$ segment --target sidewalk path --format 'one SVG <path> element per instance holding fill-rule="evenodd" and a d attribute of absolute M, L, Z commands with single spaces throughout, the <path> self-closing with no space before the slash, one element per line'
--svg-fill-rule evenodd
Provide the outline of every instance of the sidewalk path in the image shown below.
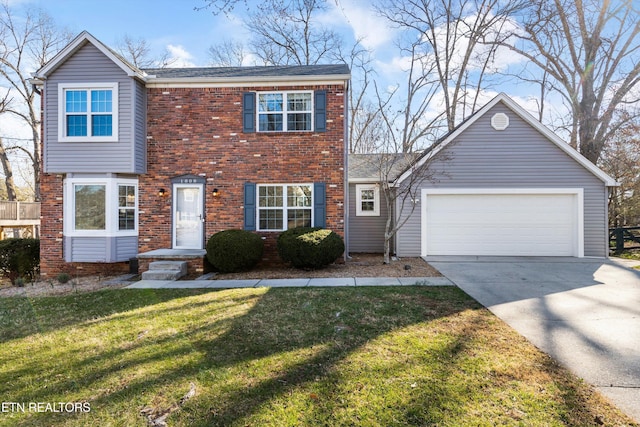
<path fill-rule="evenodd" d="M 240 280 L 195 280 L 173 281 L 151 280 L 142 280 L 129 285 L 124 289 L 170 289 L 203 288 L 221 289 L 236 288 L 275 287 L 338 287 L 387 286 L 410 286 L 414 285 L 425 286 L 453 286 L 452 282 L 444 277 L 358 277 L 354 278 L 308 278 L 286 279 L 262 279 Z"/>

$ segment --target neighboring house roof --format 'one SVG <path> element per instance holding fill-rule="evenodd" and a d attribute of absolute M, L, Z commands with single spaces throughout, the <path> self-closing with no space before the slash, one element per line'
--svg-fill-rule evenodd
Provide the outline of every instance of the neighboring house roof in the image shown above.
<path fill-rule="evenodd" d="M 372 154 L 349 154 L 348 163 L 348 181 L 352 183 L 363 182 L 376 182 L 386 178 L 391 182 L 395 180 L 408 166 L 421 155 L 417 153 L 400 153 L 390 154 L 374 153 Z"/>
<path fill-rule="evenodd" d="M 587 159 L 534 117 L 506 94 L 500 93 L 488 103 L 449 133 L 445 135 L 437 141 L 427 150 L 422 155 L 417 161 L 414 166 L 408 167 L 404 170 L 398 178 L 396 184 L 400 184 L 411 175 L 413 171 L 417 169 L 436 155 L 459 136 L 463 132 L 482 117 L 498 103 L 501 102 L 522 119 L 538 131 L 550 141 L 590 172 L 604 182 L 605 186 L 615 186 L 619 185 L 615 180 Z"/>
<path fill-rule="evenodd" d="M 118 66 L 129 76 L 138 78 L 149 84 L 188 83 L 230 82 L 234 83 L 247 82 L 276 82 L 305 81 L 330 80 L 345 81 L 350 79 L 350 70 L 346 64 L 322 64 L 302 66 L 264 66 L 242 67 L 200 67 L 178 68 L 161 68 L 139 69 L 113 50 L 84 30 L 39 70 L 34 75 L 34 80 L 43 80 L 75 53 L 89 42 L 93 45 Z"/>

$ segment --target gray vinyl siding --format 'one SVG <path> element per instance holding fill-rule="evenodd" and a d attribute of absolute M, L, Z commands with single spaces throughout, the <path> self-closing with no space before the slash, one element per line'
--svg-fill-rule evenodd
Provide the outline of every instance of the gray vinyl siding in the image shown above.
<path fill-rule="evenodd" d="M 45 82 L 44 113 L 44 171 L 48 173 L 83 172 L 106 172 L 139 173 L 144 172 L 144 141 L 134 128 L 145 121 L 146 112 L 144 108 L 138 110 L 139 106 L 144 104 L 144 94 L 137 93 L 145 89 L 94 46 L 87 43 L 50 74 Z M 58 132 L 58 93 L 59 83 L 113 83 L 118 82 L 118 142 L 60 142 Z"/>
<path fill-rule="evenodd" d="M 118 237 L 112 238 L 112 245 L 111 256 L 113 262 L 127 261 L 131 258 L 136 257 L 138 252 L 138 236 L 127 236 L 125 237 Z"/>
<path fill-rule="evenodd" d="M 128 236 L 124 237 L 65 237 L 65 262 L 114 262 L 127 261 L 131 258 L 137 256 L 138 240 L 138 236 Z"/>
<path fill-rule="evenodd" d="M 147 168 L 146 163 L 147 144 L 146 115 L 146 107 L 147 103 L 146 88 L 142 82 L 134 81 L 135 107 L 131 113 L 133 117 L 134 129 L 134 143 L 135 147 L 133 152 L 134 156 L 133 162 L 134 162 L 136 173 L 146 173 Z"/>
<path fill-rule="evenodd" d="M 607 257 L 606 235 L 607 219 L 606 188 L 604 183 L 500 102 L 465 130 L 435 157 L 429 167 L 437 173 L 436 179 L 420 184 L 422 188 L 584 188 L 584 256 Z M 410 218 L 398 233 L 398 256 L 421 256 L 421 199 Z M 510 125 L 505 131 L 496 131 L 490 126 L 491 117 L 499 111 L 509 115 Z M 408 215 L 399 212 L 396 207 L 397 215 Z"/>
<path fill-rule="evenodd" d="M 356 205 L 357 201 L 356 192 L 356 184 L 349 184 L 349 251 L 355 253 L 383 253 L 384 249 L 384 235 L 385 225 L 388 215 L 388 211 L 384 199 L 384 195 L 380 191 L 380 216 L 356 216 Z"/>

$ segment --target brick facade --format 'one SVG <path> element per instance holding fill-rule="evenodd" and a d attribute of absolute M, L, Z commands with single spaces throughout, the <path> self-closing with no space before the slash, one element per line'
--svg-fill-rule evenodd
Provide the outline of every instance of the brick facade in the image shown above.
<path fill-rule="evenodd" d="M 40 182 L 41 194 L 41 211 L 40 246 L 40 272 L 42 277 L 53 279 L 60 273 L 65 272 L 72 276 L 97 275 L 113 275 L 125 273 L 129 271 L 128 263 L 68 263 L 64 260 L 63 209 L 63 174 L 46 174 L 42 173 Z"/>
<path fill-rule="evenodd" d="M 243 186 L 245 182 L 286 184 L 324 182 L 326 186 L 327 227 L 344 236 L 344 109 L 345 95 L 343 86 L 271 86 L 259 88 L 226 87 L 222 88 L 150 88 L 147 95 L 148 172 L 139 178 L 139 231 L 139 252 L 171 247 L 171 235 L 172 197 L 158 197 L 158 188 L 171 189 L 171 178 L 187 174 L 206 177 L 205 196 L 205 238 L 219 231 L 243 227 Z M 249 91 L 319 90 L 327 90 L 327 133 L 304 132 L 242 133 L 242 93 Z M 266 260 L 275 260 L 274 247 L 277 233 L 260 233 L 266 237 Z M 215 198 L 211 193 L 214 187 L 219 189 L 219 195 Z"/>
<path fill-rule="evenodd" d="M 344 236 L 344 128 L 345 86 L 339 85 L 289 86 L 262 87 L 147 88 L 147 173 L 138 177 L 139 252 L 172 247 L 172 178 L 187 174 L 203 177 L 206 181 L 204 206 L 205 218 L 205 242 L 212 234 L 226 229 L 243 228 L 244 206 L 243 186 L 245 182 L 260 184 L 311 184 L 322 181 L 326 186 L 326 227 Z M 325 90 L 327 94 L 327 132 L 304 132 L 242 133 L 242 94 L 248 91 L 281 91 L 286 90 Z M 128 263 L 68 263 L 64 262 L 63 215 L 63 174 L 42 174 L 41 274 L 51 278 L 63 271 L 73 275 L 94 274 L 117 274 L 128 271 Z M 262 232 L 265 239 L 265 262 L 277 262 L 275 248 L 276 232 Z M 167 197 L 157 196 L 160 188 L 167 189 Z M 213 188 L 220 190 L 217 197 L 211 195 Z M 143 262 L 139 271 L 144 271 L 147 264 Z"/>

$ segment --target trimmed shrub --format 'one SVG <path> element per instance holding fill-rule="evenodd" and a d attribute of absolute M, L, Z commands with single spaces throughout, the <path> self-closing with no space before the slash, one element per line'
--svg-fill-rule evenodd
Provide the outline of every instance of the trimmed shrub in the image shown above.
<path fill-rule="evenodd" d="M 61 284 L 65 284 L 70 281 L 71 277 L 68 273 L 63 272 L 63 273 L 58 274 L 56 280 Z"/>
<path fill-rule="evenodd" d="M 342 238 L 336 233 L 330 230 L 320 228 L 298 227 L 282 232 L 278 238 L 277 243 L 277 249 L 281 259 L 297 268 L 305 268 L 316 269 L 325 267 L 335 261 L 344 251 L 345 247 Z"/>
<path fill-rule="evenodd" d="M 39 271 L 40 255 L 40 245 L 38 239 L 28 238 L 23 239 L 19 238 L 0 240 L 0 272 L 7 278 L 11 280 L 12 285 L 16 285 L 16 279 L 28 277 L 32 282 Z"/>
<path fill-rule="evenodd" d="M 206 249 L 209 262 L 219 271 L 224 273 L 251 270 L 262 258 L 264 243 L 260 236 L 249 231 L 232 229 L 219 232 L 211 236 L 208 241 Z"/>

